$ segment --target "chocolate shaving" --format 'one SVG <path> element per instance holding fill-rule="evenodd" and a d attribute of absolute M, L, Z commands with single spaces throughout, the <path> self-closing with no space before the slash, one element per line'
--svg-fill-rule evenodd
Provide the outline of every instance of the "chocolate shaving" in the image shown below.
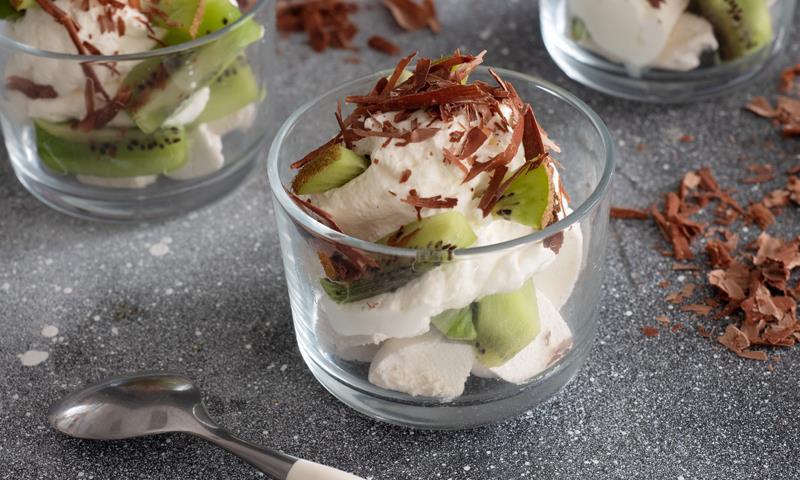
<path fill-rule="evenodd" d="M 639 328 L 642 333 L 642 334 L 648 337 L 656 337 L 658 336 L 660 332 L 658 328 L 650 326 L 643 326 Z"/>
<path fill-rule="evenodd" d="M 367 42 L 368 46 L 373 49 L 388 55 L 396 55 L 400 53 L 400 48 L 394 43 L 382 36 L 375 35 L 369 38 Z"/>
<path fill-rule="evenodd" d="M 406 183 L 410 178 L 413 172 L 409 169 L 405 169 L 400 178 L 399 183 Z"/>
<path fill-rule="evenodd" d="M 641 210 L 628 208 L 616 207 L 611 207 L 610 212 L 610 217 L 613 219 L 622 219 L 643 220 L 647 220 L 651 217 L 649 212 Z"/>
<path fill-rule="evenodd" d="M 6 84 L 6 89 L 20 92 L 28 98 L 33 100 L 42 99 L 50 99 L 57 98 L 58 94 L 52 86 L 48 85 L 37 84 L 31 80 L 17 76 L 8 76 Z"/>
<path fill-rule="evenodd" d="M 443 209 L 447 209 L 454 208 L 458 203 L 458 198 L 444 198 L 440 195 L 429 197 L 420 197 L 416 190 L 413 189 L 409 191 L 408 196 L 401 200 L 402 202 L 418 208 Z"/>
<path fill-rule="evenodd" d="M 433 0 L 424 0 L 420 3 L 410 0 L 383 0 L 384 6 L 388 9 L 399 26 L 408 31 L 415 31 L 427 27 L 436 33 L 440 32 L 442 29 L 437 17 L 437 13 L 434 5 Z"/>

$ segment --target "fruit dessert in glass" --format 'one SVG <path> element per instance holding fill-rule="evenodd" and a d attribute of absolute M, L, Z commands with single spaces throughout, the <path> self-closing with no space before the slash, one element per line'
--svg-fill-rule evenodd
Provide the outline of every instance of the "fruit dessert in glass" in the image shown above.
<path fill-rule="evenodd" d="M 718 94 L 741 83 L 761 71 L 769 60 L 781 50 L 792 22 L 796 0 L 545 0 L 540 5 L 543 34 L 550 53 L 563 69 L 575 79 L 611 93 L 648 100 L 686 100 Z"/>
<path fill-rule="evenodd" d="M 128 220 L 158 217 L 182 212 L 214 200 L 238 184 L 254 163 L 258 146 L 263 147 L 265 112 L 267 45 L 272 15 L 269 0 L 242 7 L 228 0 L 0 0 L 3 77 L 2 116 L 6 145 L 18 177 L 32 193 L 55 208 L 81 216 L 113 220 Z"/>
<path fill-rule="evenodd" d="M 409 425 L 449 428 L 493 421 L 554 392 L 578 367 L 592 335 L 597 292 L 591 291 L 577 305 L 567 306 L 577 288 L 599 282 L 601 259 L 586 260 L 585 252 L 604 243 L 606 219 L 594 217 L 603 207 L 610 155 L 606 136 L 584 117 L 570 127 L 583 127 L 579 141 L 593 169 L 572 174 L 580 180 L 581 213 L 575 214 L 566 187 L 559 146 L 546 134 L 526 96 L 555 96 L 529 78 L 527 84 L 508 81 L 507 73 L 479 67 L 484 57 L 456 54 L 436 60 L 420 58 L 413 68 L 405 57 L 391 73 L 354 82 L 300 109 L 284 127 L 270 155 L 270 180 L 281 208 L 276 209 L 298 339 L 306 359 L 321 381 L 342 400 L 373 416 Z M 317 133 L 338 125 L 338 132 L 317 148 L 306 148 L 312 123 Z M 429 408 L 463 409 L 467 404 L 481 411 L 471 418 L 440 412 L 433 417 Z M 557 106 L 566 120 L 576 116 L 551 98 L 542 105 Z M 331 125 L 323 130 L 319 126 L 323 104 Z M 538 380 L 549 386 L 519 397 Z M 497 401 L 507 406 L 494 411 L 482 407 Z M 342 92 L 345 105 L 335 103 Z M 581 225 L 581 216 L 593 223 Z"/>

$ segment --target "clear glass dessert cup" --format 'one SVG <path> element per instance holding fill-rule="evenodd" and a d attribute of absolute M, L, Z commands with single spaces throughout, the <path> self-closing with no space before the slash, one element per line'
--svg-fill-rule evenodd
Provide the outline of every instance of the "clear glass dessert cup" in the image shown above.
<path fill-rule="evenodd" d="M 4 72 L 0 96 L 0 115 L 6 148 L 14 171 L 27 190 L 44 203 L 61 212 L 86 219 L 117 222 L 140 221 L 174 216 L 204 206 L 231 192 L 244 181 L 265 154 L 271 137 L 269 130 L 272 110 L 268 105 L 267 86 L 273 62 L 275 34 L 275 0 L 258 0 L 240 19 L 219 30 L 186 43 L 126 55 L 81 55 L 44 51 L 19 42 L 10 36 L 11 25 L 0 21 L 0 71 Z M 119 100 L 131 72 L 165 72 L 163 84 L 153 79 L 156 87 L 141 99 L 165 98 L 171 109 L 175 104 L 170 91 L 180 91 L 179 107 L 166 114 L 155 107 L 144 121 L 153 123 L 146 127 L 133 118 L 127 105 L 109 124 L 93 129 L 82 121 L 88 118 L 84 84 L 69 93 L 57 92 L 59 77 L 74 78 L 91 68 L 111 100 Z M 96 109 L 108 104 L 99 89 L 95 89 Z M 136 99 L 144 82 L 136 83 L 131 98 Z M 49 78 L 49 82 L 31 82 L 29 78 Z M 22 71 L 29 77 L 19 79 Z"/>
<path fill-rule="evenodd" d="M 539 232 L 500 244 L 456 250 L 442 259 L 431 253 L 367 242 L 339 233 L 319 223 L 298 206 L 288 192 L 294 173 L 290 165 L 333 137 L 338 129 L 333 118 L 339 99 L 367 92 L 386 71 L 351 81 L 307 103 L 294 112 L 278 132 L 269 154 L 268 170 L 298 344 L 307 365 L 321 384 L 341 401 L 360 412 L 379 420 L 422 429 L 459 429 L 492 423 L 517 415 L 548 400 L 570 381 L 586 360 L 596 332 L 607 235 L 609 190 L 614 164 L 613 142 L 602 120 L 581 101 L 557 86 L 520 73 L 496 69 L 503 79 L 514 85 L 522 100 L 533 104 L 540 122 L 563 151 L 555 155 L 565 187 L 571 198 L 571 214 Z M 413 335 L 429 328 L 429 315 L 419 313 L 421 306 L 437 302 L 440 295 L 471 295 L 470 291 L 492 289 L 504 283 L 526 284 L 532 273 L 540 310 L 558 311 L 571 332 L 571 340 L 561 336 L 556 346 L 555 333 L 542 341 L 551 354 L 533 377 L 516 384 L 494 378 L 491 370 L 476 368 L 466 382 L 463 394 L 451 399 L 415 396 L 381 388 L 369 382 L 369 362 L 380 347 L 367 343 L 381 340 L 380 335 L 363 335 L 389 329 L 394 336 Z M 320 281 L 327 275 L 319 256 L 333 251 L 366 257 L 387 266 L 388 278 L 410 275 L 414 280 L 388 294 L 397 300 L 397 310 L 377 316 L 371 315 L 370 299 L 352 304 L 338 305 L 327 294 Z M 480 67 L 469 78 L 494 83 L 487 67 Z M 538 264 L 543 257 L 556 259 L 545 269 Z M 465 368 L 471 369 L 476 355 L 469 353 L 471 361 Z M 396 297 L 400 291 L 413 294 Z M 562 243 L 558 256 L 553 252 Z"/>
<path fill-rule="evenodd" d="M 568 0 L 539 0 L 541 29 L 544 43 L 553 60 L 572 79 L 599 91 L 612 95 L 633 100 L 658 103 L 680 103 L 708 99 L 728 93 L 752 80 L 768 68 L 772 61 L 784 51 L 791 34 L 795 16 L 796 0 L 765 0 L 769 13 L 771 25 L 771 40 L 763 46 L 735 60 L 720 63 L 707 51 L 700 56 L 701 65 L 694 69 L 683 71 L 646 67 L 637 67 L 610 60 L 576 40 Z M 613 22 L 631 22 L 632 16 L 613 16 Z"/>

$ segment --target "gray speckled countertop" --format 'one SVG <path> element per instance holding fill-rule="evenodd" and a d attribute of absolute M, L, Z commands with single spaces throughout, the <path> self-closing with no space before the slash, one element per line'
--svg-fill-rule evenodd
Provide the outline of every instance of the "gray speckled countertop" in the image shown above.
<path fill-rule="evenodd" d="M 63 216 L 36 202 L 14 178 L 7 161 L 0 162 L 0 479 L 158 479 L 259 478 L 252 468 L 201 441 L 178 435 L 106 444 L 67 439 L 46 426 L 45 411 L 53 401 L 88 381 L 123 371 L 167 369 L 183 371 L 199 380 L 206 390 L 211 414 L 243 436 L 377 480 L 423 479 L 600 478 L 693 479 L 799 478 L 800 428 L 795 416 L 800 400 L 800 349 L 782 352 L 773 372 L 763 363 L 741 360 L 689 330 L 648 339 L 638 331 L 663 313 L 692 326 L 694 317 L 668 310 L 657 284 L 664 277 L 679 285 L 679 276 L 652 247 L 661 240 L 652 225 L 637 222 L 613 224 L 600 332 L 587 366 L 560 395 L 543 407 L 497 426 L 455 433 L 421 432 L 380 424 L 353 413 L 323 390 L 304 366 L 296 347 L 265 176 L 262 171 L 233 196 L 199 212 L 165 223 L 128 226 L 95 225 Z M 367 31 L 393 34 L 404 49 L 436 54 L 457 48 L 490 50 L 491 64 L 533 73 L 565 86 L 587 101 L 607 121 L 619 144 L 619 165 L 614 194 L 617 203 L 645 207 L 675 185 L 681 172 L 710 163 L 725 183 L 732 186 L 744 176 L 740 154 L 784 168 L 800 154 L 799 141 L 780 141 L 769 123 L 743 112 L 741 106 L 749 96 L 772 91 L 778 67 L 800 60 L 800 37 L 796 31 L 784 56 L 767 75 L 740 93 L 711 102 L 680 106 L 644 105 L 608 98 L 569 81 L 548 58 L 540 39 L 536 3 L 531 0 L 471 0 L 475 8 L 460 8 L 466 0 L 440 1 L 446 31 L 437 37 L 425 32 L 401 35 L 382 9 L 370 8 L 359 14 L 358 23 Z M 291 107 L 342 81 L 390 65 L 394 59 L 364 50 L 359 66 L 342 63 L 346 51 L 315 55 L 297 38 L 281 41 L 277 83 L 273 89 L 281 98 L 279 117 L 284 119 Z M 800 229 L 800 212 L 787 210 L 776 230 L 787 235 Z M 50 358 L 36 367 L 24 367 L 17 355 L 33 349 L 47 351 Z M 48 324 L 59 328 L 56 338 L 45 338 L 40 331 Z M 684 132 L 698 137 L 692 144 L 677 141 Z M 775 142 L 771 151 L 761 148 L 767 138 Z M 756 187 L 765 192 L 784 181 Z M 357 43 L 364 46 L 368 32 L 362 32 Z"/>

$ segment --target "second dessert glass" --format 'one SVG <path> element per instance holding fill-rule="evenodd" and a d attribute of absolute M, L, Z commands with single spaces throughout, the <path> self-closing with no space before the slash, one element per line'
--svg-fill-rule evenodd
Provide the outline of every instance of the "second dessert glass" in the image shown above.
<path fill-rule="evenodd" d="M 562 165 L 563 184 L 571 196 L 571 215 L 535 234 L 486 247 L 455 250 L 446 267 L 477 274 L 490 264 L 502 275 L 513 274 L 519 264 L 527 261 L 563 235 L 564 245 L 554 265 L 540 272 L 533 278 L 539 290 L 548 296 L 572 331 L 572 339 L 541 374 L 521 385 L 475 376 L 469 377 L 464 394 L 451 401 L 409 395 L 379 388 L 368 381 L 369 364 L 360 362 L 374 353 L 375 346 L 357 344 L 357 337 L 339 337 L 330 330 L 333 316 L 326 313 L 332 306 L 320 284 L 323 271 L 317 254 L 329 248 L 359 252 L 381 262 L 416 265 L 426 261 L 420 251 L 371 243 L 341 234 L 319 223 L 298 207 L 287 192 L 292 180 L 291 164 L 335 135 L 337 126 L 333 118 L 339 99 L 370 90 L 377 80 L 391 72 L 380 72 L 345 84 L 300 107 L 285 123 L 275 138 L 268 160 L 269 181 L 276 202 L 275 209 L 298 345 L 307 364 L 320 383 L 345 404 L 371 417 L 391 423 L 426 429 L 458 429 L 496 422 L 521 413 L 548 400 L 569 382 L 586 360 L 596 332 L 607 236 L 609 189 L 614 163 L 612 140 L 602 120 L 581 101 L 556 86 L 521 73 L 495 69 L 505 80 L 513 84 L 523 100 L 535 106 L 541 124 L 547 126 L 548 133 L 561 147 L 562 153 L 555 156 Z M 381 322 L 420 322 L 414 315 L 415 299 L 409 299 L 398 318 L 377 319 Z M 492 83 L 488 68 L 480 67 L 470 78 Z M 356 313 L 345 320 L 349 325 L 376 320 Z M 575 282 L 571 292 L 559 288 L 560 280 Z M 353 348 L 343 348 L 348 338 L 354 341 Z M 458 288 L 458 285 L 441 285 L 434 288 Z"/>
<path fill-rule="evenodd" d="M 539 5 L 541 29 L 544 42 L 549 54 L 560 68 L 572 79 L 602 92 L 616 96 L 636 100 L 660 103 L 685 102 L 707 99 L 727 93 L 751 80 L 766 69 L 774 59 L 785 49 L 795 18 L 796 0 L 763 0 L 767 5 L 771 24 L 772 38 L 766 46 L 734 61 L 701 66 L 687 71 L 679 71 L 645 67 L 634 68 L 608 59 L 587 48 L 575 39 L 575 26 L 569 10 L 570 1 L 562 0 L 540 0 Z M 619 17 L 610 14 L 605 22 L 613 22 L 617 26 L 636 21 L 633 15 Z M 596 22 L 604 20 L 595 17 Z"/>
<path fill-rule="evenodd" d="M 181 44 L 127 55 L 82 55 L 41 50 L 14 40 L 9 23 L 0 23 L 0 67 L 4 80 L 0 95 L 0 119 L 11 164 L 20 182 L 39 200 L 61 212 L 88 219 L 119 222 L 148 220 L 182 214 L 216 200 L 238 187 L 264 155 L 271 137 L 268 133 L 272 109 L 265 98 L 273 62 L 275 35 L 275 0 L 257 0 L 240 19 L 215 32 Z M 174 80 L 182 94 L 191 89 L 196 89 L 183 105 L 195 104 L 192 100 L 205 90 L 205 108 L 190 122 L 177 120 L 154 126 L 152 133 L 144 133 L 121 112 L 108 127 L 88 131 L 74 126 L 85 110 L 82 72 L 92 68 L 103 83 L 116 86 L 130 78 L 123 73 L 161 70 Z M 62 89 L 60 94 L 40 95 L 13 87 L 13 80 L 19 75 Z M 77 86 L 66 93 L 77 77 Z"/>

